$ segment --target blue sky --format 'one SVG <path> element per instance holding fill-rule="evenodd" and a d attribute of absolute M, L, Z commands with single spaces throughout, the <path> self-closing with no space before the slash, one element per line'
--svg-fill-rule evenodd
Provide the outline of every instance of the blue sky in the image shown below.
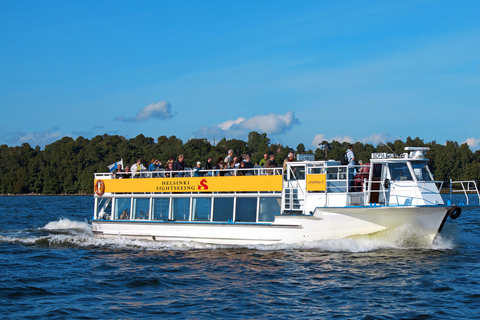
<path fill-rule="evenodd" d="M 43 147 L 65 136 L 90 138 L 99 134 L 116 134 L 131 138 L 139 134 L 155 138 L 174 135 L 185 141 L 191 138 L 237 138 L 246 140 L 250 131 L 266 132 L 272 141 L 295 147 L 300 143 L 313 150 L 321 140 L 359 141 L 374 144 L 417 136 L 425 140 L 468 142 L 473 150 L 480 149 L 480 1 L 122 1 L 1 1 L 0 6 L 0 103 L 1 109 L 0 144 L 20 145 L 25 142 Z"/>

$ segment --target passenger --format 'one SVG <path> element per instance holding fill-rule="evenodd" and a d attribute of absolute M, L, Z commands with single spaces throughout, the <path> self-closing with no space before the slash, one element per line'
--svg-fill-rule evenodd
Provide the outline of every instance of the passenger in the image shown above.
<path fill-rule="evenodd" d="M 184 161 L 184 155 L 182 154 L 181 153 L 178 157 L 178 159 L 173 166 L 173 170 L 176 171 L 184 171 L 186 165 Z M 182 176 L 185 174 L 181 173 L 178 173 L 178 176 Z"/>
<path fill-rule="evenodd" d="M 156 161 L 157 161 L 156 159 L 152 159 L 151 162 L 151 163 L 148 168 L 149 169 L 147 170 L 152 172 L 156 170 Z"/>
<path fill-rule="evenodd" d="M 234 168 L 238 169 L 240 167 L 240 163 L 243 162 L 239 157 L 235 157 L 233 163 L 234 161 Z"/>
<path fill-rule="evenodd" d="M 121 164 L 117 164 L 117 168 L 113 171 L 114 177 L 116 179 L 122 179 L 123 177 L 122 173 L 125 171 L 122 170 L 122 166 Z"/>
<path fill-rule="evenodd" d="M 168 172 L 170 171 L 174 171 L 173 166 L 174 165 L 173 162 L 168 162 L 168 164 L 166 168 L 165 169 L 165 176 L 168 177 L 175 177 L 176 174 L 172 172 Z"/>
<path fill-rule="evenodd" d="M 233 161 L 233 151 L 231 148 L 228 152 L 228 154 L 223 161 L 226 163 L 230 163 L 228 162 Z"/>
<path fill-rule="evenodd" d="M 170 163 L 170 161 L 173 165 L 175 162 L 175 161 L 173 157 L 169 157 L 166 163 L 166 167 L 168 167 L 168 163 Z"/>
<path fill-rule="evenodd" d="M 248 154 L 246 155 L 245 156 L 245 160 L 241 162 L 244 163 L 244 168 L 249 169 L 253 169 L 254 167 L 252 163 L 251 162 L 251 158 Z M 254 170 L 245 170 L 245 175 L 255 175 L 255 174 Z"/>
<path fill-rule="evenodd" d="M 369 171 L 370 167 L 369 164 L 364 164 L 362 160 L 358 160 L 358 164 L 360 167 L 356 174 L 355 175 L 355 181 L 354 183 L 355 187 L 355 191 L 360 192 L 362 191 L 364 182 L 364 179 L 368 179 L 369 175 Z"/>
<path fill-rule="evenodd" d="M 355 159 L 353 151 L 353 146 L 354 145 L 350 144 L 348 149 L 346 153 L 347 154 L 348 162 L 348 170 L 349 184 L 349 188 L 350 192 L 353 192 L 355 188 L 354 187 L 355 166 Z"/>
<path fill-rule="evenodd" d="M 226 169 L 235 169 L 234 164 L 234 163 L 235 162 L 231 161 L 226 164 Z M 234 176 L 235 174 L 235 170 L 229 170 L 231 171 L 227 171 L 225 175 Z"/>
<path fill-rule="evenodd" d="M 240 169 L 245 169 L 245 163 L 243 160 L 240 164 L 239 170 L 236 171 L 236 175 L 239 176 L 244 176 L 248 173 L 247 172 L 246 170 L 242 170 Z"/>
<path fill-rule="evenodd" d="M 124 172 L 125 173 L 124 176 L 126 178 L 128 178 L 131 174 L 130 166 L 126 166 Z"/>
<path fill-rule="evenodd" d="M 196 166 L 194 170 L 193 169 L 194 173 L 194 177 L 203 177 L 204 175 L 204 173 L 200 170 L 202 170 L 201 166 L 201 162 L 199 160 L 196 164 Z"/>
<path fill-rule="evenodd" d="M 274 158 L 275 158 L 275 155 L 273 153 L 269 155 L 269 159 L 265 162 L 265 168 L 276 168 L 277 166 L 277 164 Z M 276 174 L 278 173 L 277 170 L 266 170 L 266 173 L 270 175 Z"/>
<path fill-rule="evenodd" d="M 123 211 L 119 219 L 123 220 L 127 220 L 129 219 L 129 215 L 126 209 L 124 210 Z"/>
<path fill-rule="evenodd" d="M 264 155 L 264 158 L 260 160 L 259 165 L 261 166 L 265 166 L 265 164 L 268 159 L 268 155 L 266 152 Z"/>
<path fill-rule="evenodd" d="M 139 219 L 148 219 L 148 217 L 145 212 L 144 210 L 141 210 L 139 214 L 138 220 Z"/>
<path fill-rule="evenodd" d="M 295 161 L 294 160 L 294 154 L 295 153 L 291 152 L 287 155 L 289 156 L 284 160 L 283 167 L 284 173 L 284 177 L 286 180 L 287 172 L 287 163 Z M 293 174 L 295 174 L 295 168 L 290 167 L 292 168 Z"/>
<path fill-rule="evenodd" d="M 131 171 L 133 176 L 131 177 L 136 178 L 144 177 L 141 174 L 142 171 L 146 171 L 146 169 L 141 162 L 141 159 L 137 159 L 137 162 L 131 166 Z"/>
<path fill-rule="evenodd" d="M 226 163 L 221 159 L 223 158 L 219 158 L 219 161 L 217 163 L 217 169 L 219 169 L 220 170 L 216 172 L 217 177 L 218 176 L 223 176 L 227 173 L 226 172 L 225 170 L 227 166 Z"/>
<path fill-rule="evenodd" d="M 210 155 L 207 159 L 207 160 L 204 165 L 204 170 L 213 170 L 212 162 L 212 158 Z M 207 176 L 212 176 L 212 171 L 208 171 L 204 174 Z"/>

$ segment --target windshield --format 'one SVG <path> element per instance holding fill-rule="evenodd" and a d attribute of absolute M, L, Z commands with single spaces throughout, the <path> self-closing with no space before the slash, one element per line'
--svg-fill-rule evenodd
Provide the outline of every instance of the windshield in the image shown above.
<path fill-rule="evenodd" d="M 392 180 L 413 180 L 411 174 L 407 165 L 407 163 L 389 163 L 388 165 L 390 173 L 391 179 Z"/>
<path fill-rule="evenodd" d="M 431 175 L 430 175 L 427 164 L 424 162 L 412 162 L 412 164 L 413 170 L 417 180 L 420 181 L 432 181 Z"/>

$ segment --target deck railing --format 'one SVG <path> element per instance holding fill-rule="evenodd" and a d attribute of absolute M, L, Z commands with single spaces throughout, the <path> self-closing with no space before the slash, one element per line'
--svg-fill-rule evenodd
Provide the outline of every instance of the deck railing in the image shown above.
<path fill-rule="evenodd" d="M 95 173 L 95 179 L 112 179 L 135 178 L 163 178 L 186 177 L 232 176 L 270 175 L 283 175 L 283 168 L 278 167 L 272 168 L 268 168 L 257 166 L 253 168 L 238 168 L 216 169 L 207 170 L 203 169 L 197 170 L 187 167 L 183 171 L 178 171 L 161 169 L 154 171 L 127 172 L 107 173 Z"/>

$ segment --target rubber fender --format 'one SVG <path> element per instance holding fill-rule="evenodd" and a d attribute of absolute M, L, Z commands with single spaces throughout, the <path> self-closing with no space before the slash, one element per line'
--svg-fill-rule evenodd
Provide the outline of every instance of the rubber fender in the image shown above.
<path fill-rule="evenodd" d="M 455 206 L 450 209 L 449 209 L 447 213 L 450 218 L 454 220 L 458 218 L 460 216 L 461 212 L 461 208 L 457 206 Z"/>

